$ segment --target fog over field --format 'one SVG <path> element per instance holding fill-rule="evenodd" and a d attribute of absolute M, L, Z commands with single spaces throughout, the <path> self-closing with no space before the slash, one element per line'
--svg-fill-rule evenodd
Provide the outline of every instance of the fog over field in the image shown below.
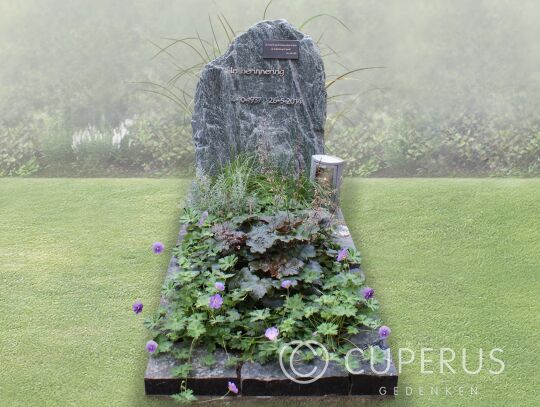
<path fill-rule="evenodd" d="M 346 93 L 353 95 L 332 99 L 329 113 L 348 108 L 344 126 L 356 126 L 384 115 L 395 121 L 408 114 L 415 131 L 445 123 L 450 127 L 460 120 L 459 128 L 478 134 L 494 127 L 504 129 L 539 122 L 540 90 L 540 2 L 533 0 L 452 1 L 398 0 L 295 1 L 273 0 L 266 11 L 266 19 L 285 18 L 298 27 L 315 15 L 328 14 L 310 21 L 301 29 L 320 41 L 329 78 L 363 67 L 384 67 L 355 73 L 332 87 L 331 95 Z M 160 47 L 168 46 L 172 39 L 200 36 L 214 43 L 210 18 L 222 50 L 227 39 L 219 19 L 227 20 L 236 32 L 240 32 L 262 19 L 267 2 L 250 0 L 211 1 L 207 0 L 86 0 L 72 1 L 48 0 L 2 1 L 0 8 L 0 125 L 9 128 L 40 121 L 43 116 L 70 134 L 88 126 L 103 128 L 119 126 L 126 119 L 149 112 L 176 111 L 182 120 L 190 118 L 165 98 L 140 90 L 149 88 L 137 82 L 165 84 L 179 70 L 200 62 L 200 57 L 189 46 L 178 44 L 153 59 Z M 194 75 L 186 75 L 176 83 L 178 89 L 192 89 L 195 83 Z"/>

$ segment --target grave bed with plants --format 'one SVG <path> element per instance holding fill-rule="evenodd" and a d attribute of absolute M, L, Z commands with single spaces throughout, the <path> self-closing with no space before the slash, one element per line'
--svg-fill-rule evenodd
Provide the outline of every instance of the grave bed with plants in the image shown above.
<path fill-rule="evenodd" d="M 163 288 L 160 306 L 155 316 L 144 321 L 153 338 L 147 345 L 150 355 L 145 377 L 146 394 L 172 395 L 179 401 L 192 401 L 197 396 L 288 396 L 379 395 L 379 388 L 385 387 L 389 396 L 397 382 L 397 374 L 385 342 L 390 330 L 382 324 L 377 312 L 379 305 L 360 268 L 361 258 L 355 247 L 340 211 L 332 202 L 331 192 L 302 177 L 292 178 L 273 170 L 254 165 L 254 159 L 236 159 L 214 177 L 200 176 L 194 183 L 182 218 L 179 239 L 171 260 Z M 282 359 L 293 363 L 303 382 L 290 380 L 280 362 L 280 353 Z M 314 341 L 325 347 L 314 347 L 316 354 L 308 347 L 294 348 L 294 341 Z M 324 372 L 316 381 L 306 383 L 315 371 Z"/>

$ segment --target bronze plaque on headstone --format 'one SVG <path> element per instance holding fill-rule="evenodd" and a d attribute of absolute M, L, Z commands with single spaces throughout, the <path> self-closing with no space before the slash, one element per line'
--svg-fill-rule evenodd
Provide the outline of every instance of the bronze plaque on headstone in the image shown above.
<path fill-rule="evenodd" d="M 276 40 L 264 39 L 263 42 L 263 58 L 268 59 L 299 59 L 299 40 Z"/>

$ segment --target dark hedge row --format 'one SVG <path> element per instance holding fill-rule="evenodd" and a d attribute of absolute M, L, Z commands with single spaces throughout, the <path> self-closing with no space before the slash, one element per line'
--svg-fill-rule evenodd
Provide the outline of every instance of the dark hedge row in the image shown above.
<path fill-rule="evenodd" d="M 398 113 L 392 114 L 379 111 L 361 117 L 358 124 L 329 126 L 326 141 L 327 152 L 347 159 L 347 175 L 363 176 L 540 176 L 540 121 L 525 121 L 511 124 L 495 125 L 493 121 L 469 115 L 443 121 L 420 119 L 415 116 Z M 46 115 L 37 116 L 34 120 L 16 127 L 0 126 L 0 176 L 107 176 L 130 175 L 189 175 L 193 173 L 194 161 L 190 126 L 171 116 L 150 113 L 123 121 L 116 128 L 99 128 L 92 126 L 77 130 L 66 130 L 62 122 Z"/>

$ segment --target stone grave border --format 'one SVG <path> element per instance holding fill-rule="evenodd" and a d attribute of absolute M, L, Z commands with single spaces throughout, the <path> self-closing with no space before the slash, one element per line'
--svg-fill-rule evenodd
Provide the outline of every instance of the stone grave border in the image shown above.
<path fill-rule="evenodd" d="M 393 397 L 398 383 L 398 374 L 391 355 L 387 372 L 383 374 L 375 373 L 367 362 L 360 367 L 365 371 L 361 374 L 351 374 L 333 362 L 329 364 L 325 374 L 315 382 L 308 384 L 296 383 L 286 377 L 277 361 L 261 365 L 251 361 L 235 367 L 227 367 L 226 362 L 228 357 L 222 349 L 213 353 L 218 363 L 209 368 L 200 361 L 206 350 L 195 349 L 192 360 L 193 369 L 187 380 L 187 388 L 191 389 L 196 396 L 221 396 L 226 393 L 229 380 L 236 383 L 239 389 L 239 396 L 264 398 L 277 397 L 325 398 L 329 396 L 363 396 L 367 398 L 384 398 Z M 145 391 L 146 395 L 170 395 L 179 393 L 182 379 L 172 375 L 170 370 L 176 366 L 175 359 L 170 355 L 150 355 L 144 377 Z M 356 248 L 345 222 L 342 212 L 338 209 L 336 216 L 340 224 L 335 235 L 335 240 L 341 247 Z M 357 346 L 364 349 L 371 344 L 380 344 L 377 332 L 371 331 L 351 338 Z M 180 270 L 174 254 L 169 264 L 165 281 Z M 186 233 L 186 225 L 182 225 L 178 237 L 179 244 Z M 359 264 L 350 271 L 363 273 Z M 161 296 L 160 305 L 166 307 L 168 301 Z M 385 388 L 386 394 L 380 395 L 381 386 Z"/>

